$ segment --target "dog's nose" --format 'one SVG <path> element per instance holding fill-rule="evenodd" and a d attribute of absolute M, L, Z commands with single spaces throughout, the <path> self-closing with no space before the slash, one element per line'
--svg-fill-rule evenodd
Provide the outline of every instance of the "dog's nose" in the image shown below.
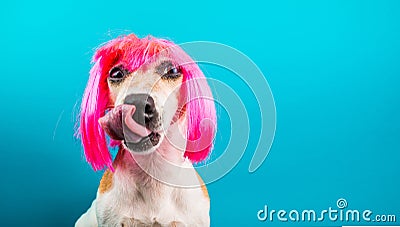
<path fill-rule="evenodd" d="M 156 111 L 154 100 L 150 95 L 146 94 L 130 94 L 126 96 L 124 100 L 124 104 L 134 105 L 137 108 L 132 117 L 138 124 L 145 126 L 149 126 L 149 122 L 150 123 L 155 119 L 157 114 Z"/>

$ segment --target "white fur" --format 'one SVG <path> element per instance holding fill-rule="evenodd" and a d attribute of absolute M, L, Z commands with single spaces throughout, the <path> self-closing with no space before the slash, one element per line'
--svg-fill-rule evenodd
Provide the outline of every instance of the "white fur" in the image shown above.
<path fill-rule="evenodd" d="M 156 223 L 162 226 L 209 226 L 209 200 L 204 195 L 200 187 L 190 188 L 175 187 L 160 182 L 153 178 L 143 171 L 136 165 L 128 166 L 128 171 L 120 171 L 117 167 L 113 177 L 113 185 L 111 190 L 103 194 L 97 193 L 97 197 L 89 209 L 77 222 L 75 226 L 123 226 L 151 226 Z M 156 171 L 163 171 L 162 165 L 156 156 L 156 152 L 146 155 L 149 160 L 149 165 L 152 165 Z M 192 165 L 189 160 L 185 160 L 180 164 L 186 168 L 181 171 L 185 171 Z M 197 179 L 195 169 L 191 168 L 192 178 Z M 129 171 L 132 175 L 127 175 Z"/>

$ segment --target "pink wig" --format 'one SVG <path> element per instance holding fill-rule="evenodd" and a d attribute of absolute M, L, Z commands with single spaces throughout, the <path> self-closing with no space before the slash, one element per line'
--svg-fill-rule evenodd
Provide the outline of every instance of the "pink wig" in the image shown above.
<path fill-rule="evenodd" d="M 111 40 L 97 50 L 92 60 L 94 64 L 90 72 L 89 80 L 83 96 L 81 107 L 79 132 L 81 136 L 85 154 L 87 160 L 92 166 L 94 170 L 102 170 L 105 166 L 113 170 L 112 159 L 108 147 L 105 134 L 98 121 L 113 104 L 109 98 L 109 91 L 107 82 L 107 78 L 109 70 L 116 65 L 122 65 L 129 70 L 133 72 L 144 64 L 155 60 L 161 54 L 168 57 L 181 67 L 183 75 L 183 82 L 180 93 L 184 96 L 183 101 L 185 105 L 187 121 L 187 147 L 184 155 L 194 162 L 200 162 L 206 160 L 211 150 L 216 127 L 216 116 L 214 103 L 211 91 L 202 72 L 197 65 L 181 48 L 169 41 L 161 39 L 157 39 L 150 36 L 141 39 L 132 34 Z"/>

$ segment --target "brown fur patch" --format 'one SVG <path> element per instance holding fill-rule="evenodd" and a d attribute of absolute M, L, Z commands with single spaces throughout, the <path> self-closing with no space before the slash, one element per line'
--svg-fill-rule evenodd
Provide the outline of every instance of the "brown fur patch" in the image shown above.
<path fill-rule="evenodd" d="M 104 173 L 100 182 L 99 189 L 99 193 L 104 193 L 108 191 L 112 188 L 113 182 L 113 174 L 110 170 L 106 170 Z"/>
<path fill-rule="evenodd" d="M 171 222 L 169 226 L 172 227 L 178 227 L 179 223 L 178 225 L 178 222 L 174 221 L 172 222 Z"/>
<path fill-rule="evenodd" d="M 199 174 L 196 172 L 199 182 L 200 183 L 203 194 L 207 199 L 210 199 L 209 196 L 207 188 L 205 184 L 204 183 L 204 182 Z"/>

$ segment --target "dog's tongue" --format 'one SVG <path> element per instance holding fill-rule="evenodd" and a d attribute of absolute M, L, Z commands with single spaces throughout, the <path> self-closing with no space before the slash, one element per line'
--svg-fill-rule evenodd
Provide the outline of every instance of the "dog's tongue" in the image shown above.
<path fill-rule="evenodd" d="M 125 138 L 126 142 L 131 142 L 135 143 L 139 142 L 142 138 L 148 136 L 152 132 L 145 127 L 137 123 L 132 117 L 136 110 L 136 107 L 132 105 L 123 105 L 122 110 L 122 118 L 124 123 L 123 126 Z"/>
<path fill-rule="evenodd" d="M 132 117 L 136 110 L 136 106 L 124 104 L 116 107 L 107 113 L 107 114 L 98 120 L 101 126 L 110 137 L 115 140 L 124 140 L 127 142 L 131 142 L 136 143 L 140 141 L 144 137 L 148 136 L 152 132 L 145 127 L 137 123 Z"/>

